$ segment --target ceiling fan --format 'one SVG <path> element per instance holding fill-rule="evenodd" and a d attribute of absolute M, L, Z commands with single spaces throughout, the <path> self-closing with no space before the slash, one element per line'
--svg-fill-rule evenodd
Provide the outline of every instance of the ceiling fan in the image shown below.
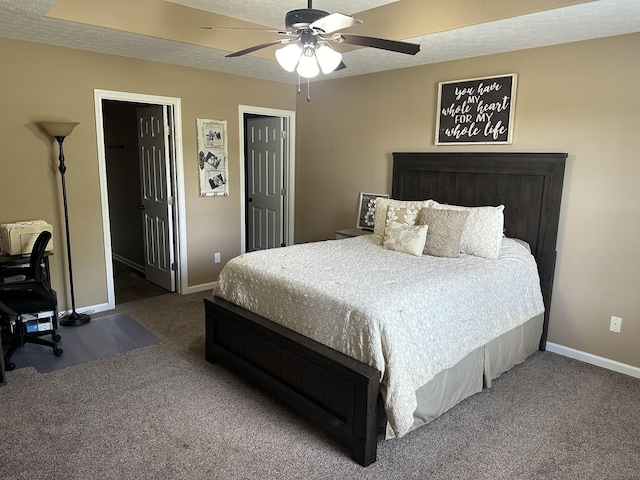
<path fill-rule="evenodd" d="M 405 54 L 414 55 L 420 50 L 420 45 L 412 43 L 344 33 L 339 31 L 357 25 L 363 22 L 348 15 L 337 13 L 330 13 L 312 8 L 312 0 L 308 0 L 308 8 L 289 11 L 285 17 L 286 31 L 272 31 L 287 38 L 281 39 L 257 45 L 225 55 L 228 57 L 239 57 L 274 45 L 283 44 L 282 48 L 276 50 L 275 55 L 278 62 L 284 69 L 290 72 L 296 71 L 300 76 L 308 79 L 317 76 L 321 71 L 325 74 L 347 67 L 342 61 L 342 54 L 336 51 L 331 47 L 331 43 L 343 43 L 386 50 Z"/>

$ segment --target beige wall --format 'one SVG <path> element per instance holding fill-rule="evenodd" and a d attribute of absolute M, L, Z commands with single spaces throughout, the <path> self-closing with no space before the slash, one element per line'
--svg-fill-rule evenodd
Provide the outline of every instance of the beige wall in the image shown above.
<path fill-rule="evenodd" d="M 640 96 L 637 91 L 640 74 L 640 34 L 612 38 L 457 61 L 312 84 L 312 102 L 297 102 L 298 134 L 296 242 L 333 238 L 335 229 L 355 227 L 359 192 L 391 192 L 391 155 L 393 151 L 539 151 L 568 153 L 558 244 L 558 255 L 548 341 L 640 368 L 640 259 L 636 253 L 640 240 Z M 438 82 L 505 73 L 519 74 L 512 146 L 434 146 L 434 131 Z M 623 317 L 622 334 L 609 332 L 610 315 Z"/>
<path fill-rule="evenodd" d="M 182 98 L 187 223 L 189 286 L 195 286 L 215 280 L 223 262 L 240 252 L 238 136 L 238 104 L 297 110 L 296 199 L 296 242 L 333 238 L 335 229 L 355 226 L 359 191 L 386 192 L 390 191 L 392 151 L 553 151 L 569 153 L 565 180 L 549 341 L 640 368 L 640 261 L 634 252 L 640 241 L 640 156 L 636 139 L 640 124 L 640 96 L 634 93 L 640 76 L 640 34 L 452 62 L 312 84 L 311 103 L 296 98 L 292 86 L 87 52 L 0 39 L 0 63 L 3 67 L 0 127 L 4 146 L 0 161 L 0 222 L 41 218 L 54 224 L 56 238 L 64 238 L 56 146 L 33 122 L 44 119 L 76 120 L 81 123 L 65 143 L 77 305 L 88 306 L 106 302 L 106 293 L 93 95 L 94 88 Z M 513 144 L 508 146 L 435 147 L 433 137 L 438 82 L 512 72 L 519 74 Z M 198 194 L 194 126 L 197 117 L 228 119 L 231 195 L 226 198 L 200 198 Z M 65 292 L 64 242 L 58 240 L 53 261 L 54 289 Z M 608 332 L 609 315 L 623 316 L 622 334 Z M 213 251 L 222 251 L 222 264 L 212 264 Z"/>
<path fill-rule="evenodd" d="M 64 144 L 67 167 L 67 181 L 76 300 L 77 308 L 107 303 L 94 103 L 94 89 L 100 89 L 180 98 L 182 102 L 182 128 L 187 220 L 188 286 L 196 286 L 215 281 L 222 264 L 213 264 L 213 252 L 221 252 L 223 261 L 240 254 L 240 222 L 238 124 L 238 104 L 289 110 L 295 110 L 295 89 L 290 85 L 56 47 L 24 42 L 0 39 L 0 62 L 2 66 L 0 127 L 3 148 L 0 157 L 0 223 L 31 219 L 43 219 L 53 224 L 56 241 L 52 265 L 53 286 L 58 291 L 61 307 L 66 305 L 66 270 L 60 176 L 57 170 L 57 144 L 34 123 L 40 120 L 68 120 L 81 122 Z M 198 186 L 195 120 L 199 117 L 228 120 L 230 197 L 199 197 Z"/>

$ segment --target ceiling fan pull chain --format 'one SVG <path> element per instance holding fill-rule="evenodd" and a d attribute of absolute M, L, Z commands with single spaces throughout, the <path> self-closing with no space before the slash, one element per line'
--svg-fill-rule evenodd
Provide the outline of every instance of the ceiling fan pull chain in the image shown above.
<path fill-rule="evenodd" d="M 300 75 L 298 75 L 297 88 L 297 94 L 300 94 L 301 92 L 301 84 Z"/>
<path fill-rule="evenodd" d="M 310 94 L 310 80 L 311 79 L 307 78 L 307 96 L 306 101 L 309 102 L 311 101 Z"/>

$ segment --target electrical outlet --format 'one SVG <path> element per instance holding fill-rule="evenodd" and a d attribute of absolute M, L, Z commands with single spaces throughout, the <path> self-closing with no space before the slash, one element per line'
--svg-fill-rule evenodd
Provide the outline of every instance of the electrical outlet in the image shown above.
<path fill-rule="evenodd" d="M 220 263 L 221 259 L 220 254 L 220 252 L 216 252 L 215 254 L 214 252 L 214 259 L 215 263 Z"/>
<path fill-rule="evenodd" d="M 621 331 L 622 318 L 614 316 L 611 316 L 610 327 L 610 331 L 617 332 L 615 333 L 620 333 Z"/>

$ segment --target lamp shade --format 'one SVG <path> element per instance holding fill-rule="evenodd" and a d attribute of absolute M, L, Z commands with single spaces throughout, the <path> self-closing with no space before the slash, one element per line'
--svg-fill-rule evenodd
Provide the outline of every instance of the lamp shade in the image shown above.
<path fill-rule="evenodd" d="M 42 121 L 38 123 L 44 127 L 51 136 L 56 137 L 65 137 L 71 134 L 73 130 L 80 122 L 56 122 Z"/>
<path fill-rule="evenodd" d="M 342 54 L 336 51 L 325 43 L 319 44 L 314 42 L 301 44 L 298 41 L 276 50 L 275 55 L 278 62 L 282 68 L 289 72 L 296 71 L 301 77 L 312 78 L 318 75 L 321 71 L 325 74 L 333 72 L 340 64 L 342 60 Z"/>
<path fill-rule="evenodd" d="M 298 64 L 296 72 L 302 77 L 307 78 L 312 78 L 316 76 L 320 73 L 320 69 L 316 58 L 315 51 L 315 46 L 311 45 L 305 45 L 303 48 L 303 53 Z"/>
<path fill-rule="evenodd" d="M 329 45 L 322 44 L 317 47 L 316 54 L 317 60 L 323 73 L 326 74 L 333 72 L 339 65 L 342 60 L 342 54 L 332 49 Z"/>
<path fill-rule="evenodd" d="M 293 72 L 298 64 L 300 57 L 302 53 L 302 49 L 298 43 L 292 43 L 275 51 L 275 55 L 278 62 L 282 68 L 289 72 Z"/>

